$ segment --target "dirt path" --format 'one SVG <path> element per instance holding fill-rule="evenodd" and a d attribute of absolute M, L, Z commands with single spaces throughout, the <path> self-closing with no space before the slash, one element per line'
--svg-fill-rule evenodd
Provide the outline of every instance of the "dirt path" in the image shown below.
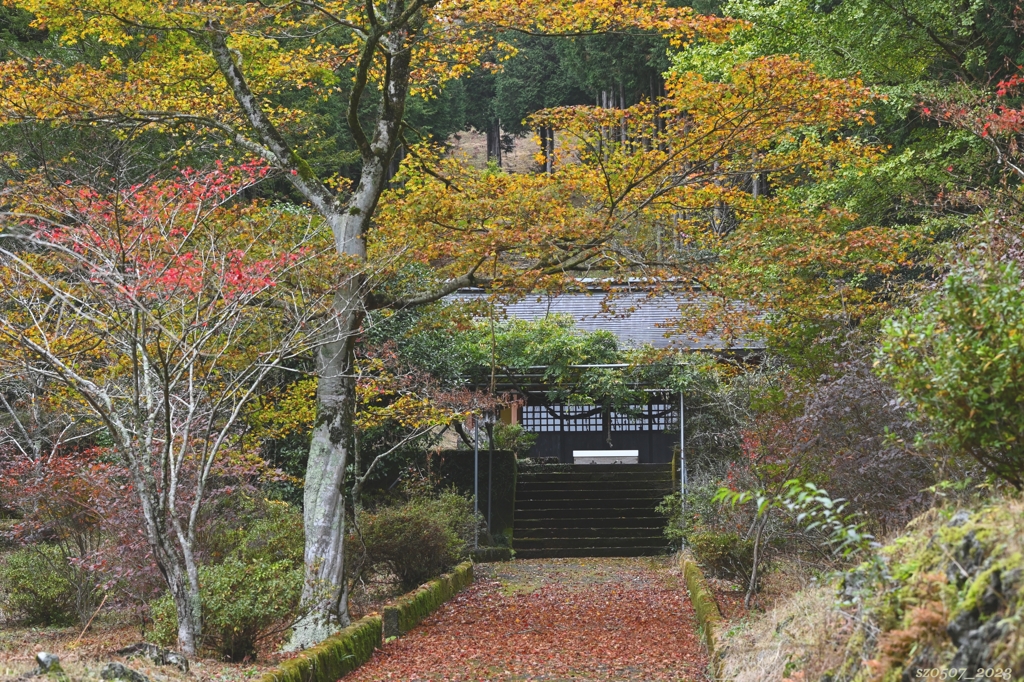
<path fill-rule="evenodd" d="M 632 559 L 577 559 L 521 560 L 508 563 L 477 565 L 475 584 L 448 603 L 414 631 L 390 643 L 345 681 L 415 680 L 448 681 L 493 680 L 562 682 L 575 681 L 614 682 L 623 681 L 700 680 L 707 663 L 697 636 L 693 612 L 679 576 L 666 557 Z"/>

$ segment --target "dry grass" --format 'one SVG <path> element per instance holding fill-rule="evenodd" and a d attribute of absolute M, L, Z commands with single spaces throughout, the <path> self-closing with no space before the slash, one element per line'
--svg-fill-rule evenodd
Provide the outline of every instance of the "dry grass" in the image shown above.
<path fill-rule="evenodd" d="M 843 628 L 842 616 L 834 611 L 834 588 L 818 586 L 797 591 L 780 600 L 763 614 L 755 614 L 735 624 L 724 633 L 722 678 L 739 682 L 780 682 L 787 677 L 790 671 L 809 659 L 821 659 L 822 633 L 836 633 Z M 841 659 L 843 647 L 838 647 L 838 654 Z M 818 679 L 811 675 L 805 679 Z"/>
<path fill-rule="evenodd" d="M 55 654 L 60 658 L 61 666 L 72 680 L 98 680 L 100 671 L 107 662 L 117 661 L 146 675 L 155 682 L 178 682 L 185 680 L 192 682 L 224 682 L 257 678 L 275 665 L 279 657 L 274 651 L 280 646 L 280 642 L 266 642 L 256 664 L 232 664 L 212 659 L 190 660 L 191 670 L 187 676 L 172 666 L 156 666 L 143 656 L 130 659 L 114 656 L 112 652 L 139 642 L 141 635 L 139 628 L 116 623 L 95 624 L 78 642 L 79 628 L 16 628 L 6 627 L 0 630 L 0 679 L 7 680 L 16 678 L 36 668 L 35 656 L 40 650 Z"/>

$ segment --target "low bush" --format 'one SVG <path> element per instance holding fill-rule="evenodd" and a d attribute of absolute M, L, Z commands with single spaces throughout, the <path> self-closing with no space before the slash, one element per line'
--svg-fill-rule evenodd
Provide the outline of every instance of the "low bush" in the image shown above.
<path fill-rule="evenodd" d="M 364 570 L 386 570 L 395 575 L 404 589 L 411 589 L 449 569 L 465 557 L 476 524 L 471 500 L 453 492 L 446 492 L 436 497 L 418 497 L 398 505 L 383 507 L 374 512 L 364 512 L 360 518 L 360 534 L 365 554 Z"/>
<path fill-rule="evenodd" d="M 222 564 L 200 568 L 200 584 L 203 613 L 203 645 L 218 652 L 227 661 L 255 660 L 257 642 L 271 633 L 296 611 L 303 584 L 303 572 L 290 561 L 272 562 L 259 561 L 247 563 L 231 557 Z M 154 623 L 153 638 L 159 645 L 172 646 L 177 642 L 177 616 L 169 593 L 150 605 Z"/>
<path fill-rule="evenodd" d="M 258 642 L 287 625 L 289 618 L 294 617 L 303 588 L 303 538 L 301 514 L 289 504 L 272 502 L 259 508 L 260 517 L 244 527 L 233 530 L 224 528 L 212 556 L 225 556 L 222 562 L 199 568 L 203 626 L 202 644 L 229 661 L 254 660 Z M 168 593 L 151 604 L 155 641 L 166 646 L 173 646 L 177 640 L 177 618 L 173 602 Z"/>
<path fill-rule="evenodd" d="M 35 545 L 8 554 L 0 563 L 0 611 L 24 625 L 63 626 L 71 625 L 79 620 L 79 608 L 82 597 L 91 595 L 81 595 L 75 581 L 69 579 L 67 561 L 58 548 L 46 545 Z M 95 594 L 95 588 L 89 585 L 84 588 Z"/>
<path fill-rule="evenodd" d="M 675 549 L 680 549 L 687 545 L 691 534 L 710 528 L 720 527 L 729 522 L 727 511 L 712 499 L 717 491 L 717 485 L 689 485 L 685 499 L 685 512 L 679 493 L 675 492 L 665 497 L 656 510 L 666 517 L 665 535 Z"/>
<path fill-rule="evenodd" d="M 658 507 L 658 511 L 667 517 L 665 535 L 676 548 L 688 548 L 699 563 L 711 577 L 730 579 L 748 586 L 753 565 L 754 540 L 743 537 L 733 530 L 725 530 L 740 525 L 749 525 L 749 519 L 714 500 L 715 488 L 708 486 L 694 486 L 686 496 L 685 514 L 678 492 L 667 496 Z M 758 572 L 764 571 L 765 565 L 762 559 Z"/>
<path fill-rule="evenodd" d="M 742 537 L 736 532 L 718 532 L 711 530 L 693 532 L 688 539 L 688 546 L 699 563 L 713 576 L 737 581 L 745 585 L 749 583 L 753 566 L 754 540 Z M 763 573 L 765 567 L 760 567 L 759 572 Z"/>

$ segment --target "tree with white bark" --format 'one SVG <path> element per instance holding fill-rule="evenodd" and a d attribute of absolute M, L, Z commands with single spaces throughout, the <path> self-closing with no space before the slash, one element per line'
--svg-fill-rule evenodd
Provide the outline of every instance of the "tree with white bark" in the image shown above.
<path fill-rule="evenodd" d="M 0 310 L 0 338 L 6 361 L 21 365 L 28 385 L 45 385 L 65 413 L 82 428 L 103 431 L 118 462 L 128 471 L 150 549 L 175 601 L 180 646 L 186 655 L 195 655 L 203 632 L 196 552 L 196 534 L 212 470 L 237 450 L 241 412 L 271 371 L 333 336 L 332 328 L 319 327 L 328 289 L 312 283 L 309 266 L 323 262 L 322 250 L 330 244 L 316 217 L 277 213 L 266 205 L 239 199 L 244 191 L 267 176 L 271 169 L 259 163 L 201 173 L 187 170 L 175 179 L 116 189 L 50 184 L 38 178 L 7 188 L 8 208 L 0 223 L 0 282 L 5 294 Z M 24 443 L 37 442 L 25 421 L 19 421 Z"/>

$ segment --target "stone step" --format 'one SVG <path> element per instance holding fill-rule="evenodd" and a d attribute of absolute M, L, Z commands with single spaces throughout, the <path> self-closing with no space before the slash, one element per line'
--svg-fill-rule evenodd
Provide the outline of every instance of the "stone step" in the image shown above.
<path fill-rule="evenodd" d="M 548 476 L 532 478 L 517 478 L 517 486 L 532 488 L 569 488 L 588 487 L 610 488 L 618 486 L 669 488 L 673 487 L 673 481 L 667 476 L 650 477 L 632 476 L 628 477 L 614 476 L 604 477 L 562 476 Z"/>
<path fill-rule="evenodd" d="M 641 519 L 658 519 L 661 523 L 665 523 L 665 517 L 659 513 L 655 511 L 655 505 L 649 504 L 645 506 L 634 508 L 604 507 L 576 507 L 572 508 L 536 506 L 516 509 L 515 516 L 515 523 L 537 519 L 605 519 L 618 518 Z"/>
<path fill-rule="evenodd" d="M 641 556 L 663 554 L 669 545 L 662 534 L 666 519 L 654 510 L 665 496 L 673 492 L 671 464 L 647 465 L 574 465 L 560 464 L 522 469 L 517 481 L 513 546 L 519 557 Z"/>
<path fill-rule="evenodd" d="M 592 509 L 601 517 L 605 517 L 608 512 L 620 511 L 622 515 L 632 515 L 639 511 L 653 512 L 660 502 L 660 498 L 635 498 L 619 499 L 610 504 L 605 498 L 586 498 L 578 500 L 516 500 L 515 513 L 542 509 L 553 510 L 552 516 L 557 518 L 559 511 L 573 511 L 579 509 Z"/>
<path fill-rule="evenodd" d="M 575 539 L 582 538 L 601 539 L 605 537 L 619 537 L 642 538 L 653 541 L 649 544 L 657 544 L 664 540 L 663 527 L 644 527 L 626 526 L 569 528 L 553 526 L 538 527 L 516 528 L 513 542 L 520 542 L 524 540 L 543 539 Z"/>
<path fill-rule="evenodd" d="M 513 547 L 517 552 L 521 549 L 579 549 L 609 547 L 642 547 L 659 546 L 668 547 L 668 541 L 657 542 L 648 537 L 626 537 L 614 536 L 612 537 L 571 538 L 513 538 Z"/>
<path fill-rule="evenodd" d="M 520 466 L 521 471 L 531 473 L 554 472 L 599 471 L 671 471 L 672 467 L 671 463 L 611 464 L 579 464 L 557 463 L 555 464 L 533 465 L 524 465 Z"/>
<path fill-rule="evenodd" d="M 546 516 L 548 517 L 517 518 L 514 531 L 518 534 L 519 529 L 553 528 L 574 529 L 648 528 L 656 528 L 660 533 L 665 524 L 665 516 L 652 514 L 647 516 L 610 516 L 602 518 L 584 517 Z"/>
<path fill-rule="evenodd" d="M 657 556 L 666 554 L 668 550 L 661 546 L 650 546 L 646 547 L 610 547 L 543 549 L 516 549 L 516 558 L 524 559 L 539 558 L 570 558 L 601 557 L 622 557 Z"/>
<path fill-rule="evenodd" d="M 520 501 L 535 501 L 546 500 L 568 502 L 574 502 L 584 500 L 603 500 L 609 505 L 614 505 L 620 500 L 630 500 L 635 499 L 654 500 L 659 503 L 668 493 L 662 490 L 653 489 L 624 488 L 616 490 L 596 490 L 588 488 L 570 490 L 516 490 L 516 500 L 517 506 Z"/>
<path fill-rule="evenodd" d="M 571 482 L 594 481 L 608 481 L 612 482 L 621 481 L 674 481 L 670 471 L 604 471 L 605 467 L 600 467 L 601 471 L 534 472 L 518 472 L 518 478 L 520 482 L 548 481 L 564 481 Z"/>

